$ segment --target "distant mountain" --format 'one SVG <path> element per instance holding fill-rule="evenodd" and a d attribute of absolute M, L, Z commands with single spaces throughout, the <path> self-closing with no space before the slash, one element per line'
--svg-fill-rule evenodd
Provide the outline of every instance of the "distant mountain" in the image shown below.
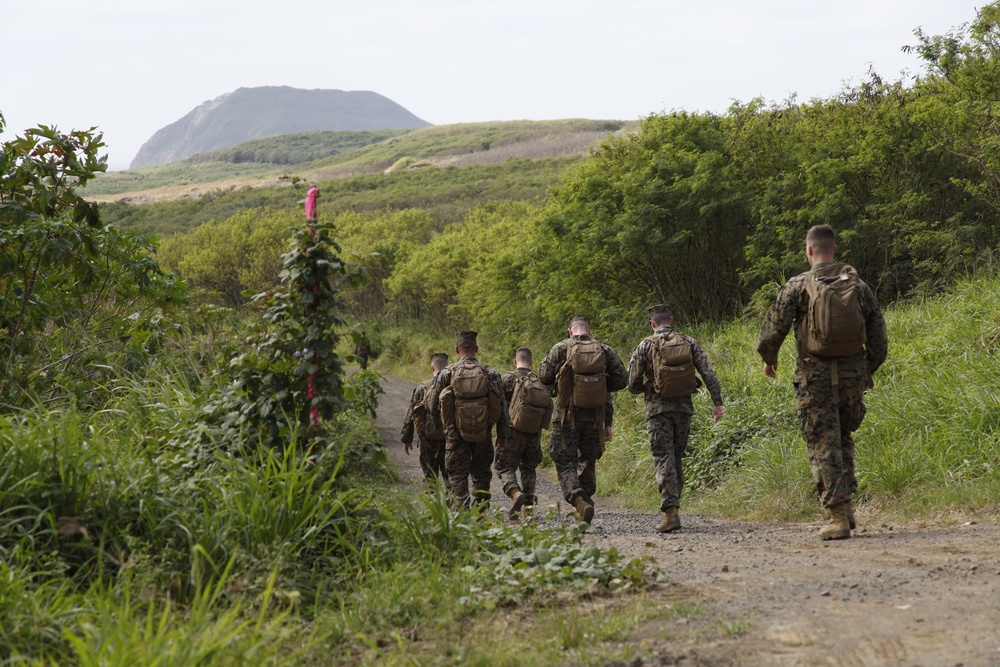
<path fill-rule="evenodd" d="M 371 91 L 307 90 L 283 86 L 241 88 L 201 104 L 179 120 L 159 130 L 143 144 L 131 163 L 130 168 L 172 163 L 193 155 L 232 146 L 253 139 L 277 135 L 328 130 L 358 130 L 413 129 L 431 125 L 385 97 Z"/>

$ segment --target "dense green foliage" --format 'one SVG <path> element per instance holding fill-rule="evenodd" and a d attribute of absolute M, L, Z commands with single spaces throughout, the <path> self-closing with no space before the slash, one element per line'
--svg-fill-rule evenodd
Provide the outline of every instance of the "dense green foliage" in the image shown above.
<path fill-rule="evenodd" d="M 180 303 L 155 332 L 140 338 L 146 311 L 183 287 L 157 270 L 147 239 L 118 232 L 73 190 L 103 165 L 93 157 L 101 141 L 86 131 L 64 135 L 42 127 L 3 147 L 3 278 L 7 353 L 0 427 L 0 658 L 3 664 L 143 665 L 382 664 L 408 652 L 392 643 L 402 625 L 445 642 L 462 642 L 447 628 L 458 623 L 486 628 L 496 607 L 522 606 L 528 614 L 548 592 L 623 591 L 646 584 L 651 573 L 643 560 L 626 562 L 614 551 L 584 545 L 579 529 L 559 517 L 522 529 L 499 527 L 495 517 L 453 512 L 440 492 L 417 503 L 397 492 L 372 423 L 381 390 L 377 373 L 362 370 L 346 378 L 342 353 L 344 289 L 361 281 L 361 269 L 345 261 L 328 223 L 295 226 L 284 211 L 273 215 L 274 229 L 254 238 L 247 214 L 206 229 L 187 250 L 203 242 L 211 258 L 226 258 L 223 247 L 247 234 L 257 243 L 285 247 L 276 283 L 241 310 Z M 557 664 L 583 643 L 582 633 L 563 631 L 559 643 L 536 654 L 539 664 Z M 485 663 L 509 662 L 505 648 L 463 646 Z M 623 622 L 595 619 L 589 636 L 618 637 Z M 143 352 L 139 364 L 114 356 L 135 337 Z M 356 244 L 364 216 L 346 216 L 343 225 Z M 46 354 L 61 354 L 59 379 L 49 379 Z M 223 286 L 204 284 L 198 294 L 228 295 Z M 417 237 L 396 236 L 403 252 Z M 238 280 L 267 282 L 252 270 Z M 38 376 L 22 383 L 21 367 Z M 407 211 L 394 222 L 410 223 Z M 189 261 L 195 252 L 176 252 Z"/>
<path fill-rule="evenodd" d="M 179 301 L 184 289 L 173 277 L 162 273 L 152 257 L 153 248 L 142 238 L 102 223 L 95 207 L 82 199 L 74 190 L 104 168 L 104 159 L 97 156 L 103 144 L 101 137 L 81 130 L 66 135 L 43 125 L 3 145 L 0 154 L 0 378 L 0 403 L 8 407 L 69 395 L 87 403 L 95 397 L 94 387 L 111 375 L 138 369 L 158 346 L 164 327 L 168 325 L 163 308 Z"/>

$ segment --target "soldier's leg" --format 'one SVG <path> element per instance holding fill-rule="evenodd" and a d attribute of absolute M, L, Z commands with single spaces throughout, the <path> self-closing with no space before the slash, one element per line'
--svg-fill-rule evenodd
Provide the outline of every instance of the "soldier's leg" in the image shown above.
<path fill-rule="evenodd" d="M 443 440 L 432 441 L 435 453 L 433 460 L 433 467 L 440 480 L 443 485 L 447 486 L 448 480 L 446 469 L 446 442 Z"/>
<path fill-rule="evenodd" d="M 601 440 L 604 435 L 594 422 L 578 422 L 577 426 L 578 430 L 577 436 L 579 444 L 579 460 L 584 465 L 579 474 L 580 484 L 587 501 L 593 503 L 592 497 L 596 492 L 596 462 L 600 455 Z"/>
<path fill-rule="evenodd" d="M 543 457 L 541 447 L 541 433 L 530 436 L 526 436 L 519 467 L 521 491 L 530 497 L 528 504 L 537 505 L 536 491 L 537 481 L 536 469 L 541 463 Z"/>
<path fill-rule="evenodd" d="M 684 484 L 683 459 L 689 439 L 692 415 L 681 413 L 672 413 L 674 424 L 675 441 L 674 442 L 674 453 L 675 469 L 677 477 L 677 487 L 678 499 L 682 495 Z"/>
<path fill-rule="evenodd" d="M 839 416 L 839 406 L 833 402 L 832 388 L 828 383 L 816 381 L 808 384 L 804 383 L 796 387 L 800 431 L 805 441 L 814 478 L 816 482 L 821 506 L 831 507 L 851 500 L 841 444 L 841 428 Z"/>
<path fill-rule="evenodd" d="M 853 496 L 857 490 L 857 482 L 855 468 L 855 443 L 853 437 L 853 433 L 858 430 L 866 414 L 866 409 L 863 399 L 862 377 L 847 377 L 842 379 L 840 415 L 841 435 L 841 446 L 842 458 L 849 492 Z"/>
<path fill-rule="evenodd" d="M 426 482 L 430 483 L 434 481 L 436 477 L 435 464 L 435 459 L 437 452 L 433 442 L 428 440 L 421 438 L 419 442 L 419 462 Z"/>
<path fill-rule="evenodd" d="M 469 506 L 469 476 L 471 471 L 472 451 L 470 444 L 458 438 L 448 438 L 446 445 L 446 468 L 449 485 L 454 501 L 455 506 L 459 508 Z"/>
<path fill-rule="evenodd" d="M 521 434 L 513 429 L 511 436 L 502 447 L 498 445 L 496 449 L 494 465 L 504 493 L 511 498 L 514 492 L 522 490 L 516 476 L 518 461 L 518 441 Z"/>
<path fill-rule="evenodd" d="M 471 444 L 470 471 L 473 490 L 473 502 L 482 505 L 488 505 L 491 497 L 490 488 L 492 477 L 492 465 L 494 458 L 494 449 L 492 439 L 484 442 Z"/>
<path fill-rule="evenodd" d="M 567 418 L 567 423 L 553 423 L 549 446 L 550 457 L 552 458 L 564 499 L 572 505 L 578 496 L 585 495 L 577 473 L 579 450 L 575 439 L 576 435 L 571 428 Z"/>
<path fill-rule="evenodd" d="M 669 414 L 663 413 L 647 418 L 647 429 L 654 468 L 654 473 L 658 491 L 661 498 L 660 511 L 666 511 L 669 507 L 680 507 L 680 487 L 675 450 L 675 425 Z"/>

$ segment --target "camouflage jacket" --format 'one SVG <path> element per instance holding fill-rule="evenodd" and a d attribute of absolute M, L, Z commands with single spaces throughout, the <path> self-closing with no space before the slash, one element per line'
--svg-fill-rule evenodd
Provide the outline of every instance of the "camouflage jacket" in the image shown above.
<path fill-rule="evenodd" d="M 791 278 L 780 290 L 764 319 L 759 338 L 758 353 L 767 365 L 777 365 L 779 348 L 794 326 L 796 332 L 797 360 L 794 381 L 824 377 L 830 374 L 833 359 L 804 354 L 801 336 L 805 327 L 808 302 L 806 287 L 809 271 Z M 846 376 L 873 375 L 886 359 L 888 351 L 888 343 L 885 322 L 874 294 L 868 285 L 862 282 L 862 309 L 865 320 L 867 341 L 863 349 L 853 357 L 836 359 L 838 373 Z M 813 268 L 829 265 L 824 263 Z"/>
<path fill-rule="evenodd" d="M 438 373 L 424 399 L 424 403 L 430 415 L 439 428 L 443 424 L 440 409 L 440 393 L 451 384 L 452 371 L 466 359 L 471 359 L 485 369 L 488 379 L 498 385 L 502 398 L 505 394 L 500 374 L 492 368 L 472 357 L 465 357 L 450 365 Z M 496 437 L 507 439 L 511 436 L 508 423 L 507 402 L 503 397 L 501 415 L 496 425 Z"/>
<path fill-rule="evenodd" d="M 613 407 L 610 394 L 625 388 L 627 384 L 627 372 L 617 352 L 609 346 L 602 343 L 607 363 L 607 386 L 609 398 L 604 410 L 604 425 L 608 427 L 612 426 L 613 420 Z M 539 367 L 537 373 L 542 382 L 552 390 L 554 396 L 557 395 L 556 381 L 559 371 L 566 361 L 567 339 L 555 344 L 549 351 Z M 585 420 L 597 421 L 597 409 L 574 408 L 575 417 Z M 553 417 L 557 420 L 562 418 L 563 409 L 557 400 Z M 589 335 L 573 336 L 578 340 L 593 340 Z"/>
<path fill-rule="evenodd" d="M 422 383 L 417 384 L 412 393 L 404 421 L 400 436 L 401 442 L 409 444 L 413 442 L 414 434 L 420 434 L 423 424 L 415 422 L 415 407 L 424 402 L 427 389 L 429 389 L 433 382 L 433 378 Z"/>
<path fill-rule="evenodd" d="M 645 413 L 647 418 L 666 412 L 694 414 L 692 397 L 665 398 L 653 390 L 653 369 L 652 344 L 649 337 L 641 341 L 632 353 L 628 369 L 628 392 L 635 394 L 644 393 L 645 403 Z M 692 361 L 709 391 L 714 405 L 719 406 L 723 405 L 720 383 L 710 364 L 704 351 L 695 339 L 680 333 L 684 340 L 692 345 Z M 655 332 L 653 336 L 664 336 L 674 334 L 676 330 L 671 327 L 662 327 Z"/>

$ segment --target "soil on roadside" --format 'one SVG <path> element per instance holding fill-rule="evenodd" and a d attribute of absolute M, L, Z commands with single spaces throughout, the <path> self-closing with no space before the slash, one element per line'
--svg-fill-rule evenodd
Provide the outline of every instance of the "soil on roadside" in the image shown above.
<path fill-rule="evenodd" d="M 816 536 L 821 523 L 771 523 L 730 521 L 682 513 L 683 530 L 662 536 L 653 531 L 660 515 L 628 509 L 599 496 L 589 540 L 603 548 L 614 547 L 627 558 L 649 556 L 666 575 L 670 599 L 687 598 L 705 611 L 694 621 L 685 618 L 646 623 L 634 639 L 639 657 L 627 663 L 629 667 L 669 665 L 938 666 L 1000 666 L 1000 525 L 995 517 L 948 518 L 946 522 L 891 525 L 868 520 L 860 507 L 857 529 L 851 539 L 823 542 Z M 415 448 L 408 457 L 399 441 L 399 432 L 414 384 L 387 377 L 376 426 L 405 483 L 420 484 L 422 477 Z M 551 470 L 539 470 L 540 507 L 567 510 Z M 494 478 L 493 505 L 506 512 L 510 504 Z"/>

